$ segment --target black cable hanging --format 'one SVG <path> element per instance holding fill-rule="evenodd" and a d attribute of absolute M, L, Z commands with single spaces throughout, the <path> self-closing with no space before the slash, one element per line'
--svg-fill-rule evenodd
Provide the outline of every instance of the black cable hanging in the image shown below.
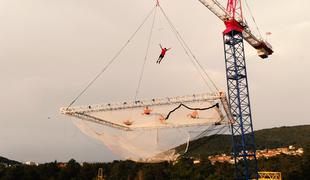
<path fill-rule="evenodd" d="M 219 108 L 219 104 L 217 103 L 214 105 L 209 107 L 203 108 L 193 108 L 186 105 L 182 103 L 181 104 L 169 112 L 165 119 L 167 120 L 171 114 L 181 107 L 183 106 L 184 107 L 190 110 L 197 110 L 201 111 L 210 109 L 215 107 Z"/>

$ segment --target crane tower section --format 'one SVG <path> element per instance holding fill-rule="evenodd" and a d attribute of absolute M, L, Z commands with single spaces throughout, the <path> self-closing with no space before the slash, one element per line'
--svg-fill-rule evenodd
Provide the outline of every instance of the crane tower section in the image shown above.
<path fill-rule="evenodd" d="M 228 90 L 229 102 L 232 115 L 236 121 L 231 125 L 232 129 L 233 150 L 236 166 L 236 175 L 237 179 L 247 179 L 257 178 L 256 147 L 255 149 L 254 137 L 250 104 L 247 75 L 245 58 L 244 49 L 243 36 L 240 27 L 236 28 L 229 22 L 226 30 L 223 36 L 224 42 L 225 61 L 226 69 L 227 86 Z"/>
<path fill-rule="evenodd" d="M 257 166 L 256 151 L 253 128 L 248 86 L 246 65 L 244 49 L 243 32 L 246 26 L 243 23 L 241 0 L 228 0 L 226 10 L 229 14 L 230 18 L 224 21 L 226 28 L 223 33 L 226 71 L 227 85 L 229 100 L 232 115 L 236 121 L 231 125 L 232 137 L 233 151 L 236 167 L 235 175 L 236 179 L 258 179 Z"/>
<path fill-rule="evenodd" d="M 273 53 L 272 47 L 269 43 L 254 35 L 243 18 L 241 0 L 227 0 L 227 5 L 225 9 L 217 0 L 198 0 L 204 5 L 220 19 L 224 22 L 226 28 L 223 33 L 226 73 L 230 110 L 234 120 L 231 126 L 232 135 L 233 153 L 236 166 L 235 177 L 237 179 L 258 179 L 257 163 L 256 156 L 256 149 L 254 140 L 254 136 L 250 103 L 246 65 L 244 49 L 244 39 L 253 47 L 257 50 L 258 54 L 261 58 L 266 58 Z"/>

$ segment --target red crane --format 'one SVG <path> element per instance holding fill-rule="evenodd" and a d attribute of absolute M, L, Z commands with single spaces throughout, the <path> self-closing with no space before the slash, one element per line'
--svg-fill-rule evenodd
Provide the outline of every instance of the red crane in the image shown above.
<path fill-rule="evenodd" d="M 217 0 L 198 0 L 204 5 L 220 19 L 224 22 L 226 28 L 223 32 L 223 37 L 225 57 L 226 74 L 230 111 L 235 121 L 231 125 L 232 140 L 233 154 L 235 162 L 235 179 L 243 179 L 247 180 L 252 179 L 258 179 L 258 174 L 256 154 L 256 146 L 254 140 L 254 134 L 252 122 L 248 84 L 243 40 L 247 41 L 249 44 L 257 50 L 258 54 L 261 58 L 266 58 L 273 53 L 272 47 L 268 42 L 264 41 L 253 34 L 251 30 L 248 26 L 243 17 L 241 0 L 228 0 L 226 8 L 224 8 Z"/>
<path fill-rule="evenodd" d="M 221 20 L 225 23 L 226 27 L 234 28 L 238 29 L 242 31 L 243 39 L 245 40 L 253 47 L 257 50 L 258 54 L 261 58 L 266 58 L 273 53 L 273 51 L 272 47 L 268 42 L 261 39 L 254 34 L 252 32 L 250 28 L 244 20 L 243 17 L 241 0 L 228 0 L 226 9 L 216 0 L 198 0 L 205 6 Z"/>

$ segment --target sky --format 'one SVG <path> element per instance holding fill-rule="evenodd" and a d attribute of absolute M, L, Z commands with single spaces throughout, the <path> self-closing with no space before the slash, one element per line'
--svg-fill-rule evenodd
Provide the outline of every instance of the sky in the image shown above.
<path fill-rule="evenodd" d="M 67 161 L 72 158 L 81 161 L 95 162 L 100 161 L 109 161 L 120 159 L 99 142 L 84 135 L 75 126 L 72 119 L 59 114 L 59 108 L 67 106 L 88 83 L 96 76 L 127 40 L 154 6 L 154 0 L 113 1 L 109 0 L 0 0 L 0 80 L 1 84 L 0 103 L 0 156 L 24 162 L 29 160 L 38 162 Z M 275 0 L 247 1 L 263 36 L 267 32 L 271 32 L 267 39 L 273 46 L 275 52 L 269 59 L 263 60 L 257 57 L 255 50 L 248 45 L 245 46 L 253 121 L 255 130 L 267 128 L 309 124 L 308 107 L 310 86 L 309 73 L 310 62 L 308 56 L 309 47 L 310 15 L 307 9 L 310 5 L 309 0 L 301 0 L 294 2 Z M 158 15 L 154 28 L 144 74 L 138 96 L 140 98 L 162 97 L 189 94 L 208 91 L 168 26 L 163 16 Z M 186 1 L 174 0 L 162 0 L 161 5 L 186 42 L 221 90 L 226 91 L 222 34 L 225 27 L 222 22 L 197 0 Z M 133 99 L 136 90 L 140 72 L 146 52 L 148 34 L 151 26 L 151 21 L 147 21 L 145 25 L 115 62 L 74 105 L 92 104 Z M 155 63 L 159 53 L 159 43 L 172 48 L 160 66 Z M 247 20 L 251 21 L 248 10 L 244 10 Z"/>

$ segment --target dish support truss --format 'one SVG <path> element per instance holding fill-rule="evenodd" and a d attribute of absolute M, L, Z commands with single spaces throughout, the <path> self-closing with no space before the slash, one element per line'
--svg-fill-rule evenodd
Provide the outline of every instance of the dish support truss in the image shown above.
<path fill-rule="evenodd" d="M 217 101 L 222 103 L 220 108 L 224 110 L 227 118 L 229 122 L 233 119 L 228 108 L 228 102 L 226 98 L 225 93 L 220 92 L 218 93 L 208 93 L 198 94 L 183 96 L 160 98 L 148 100 L 140 100 L 132 102 L 125 102 L 111 103 L 90 105 L 86 106 L 72 107 L 64 107 L 60 109 L 60 113 L 70 116 L 87 121 L 122 130 L 127 131 L 146 129 L 171 128 L 178 128 L 195 126 L 210 125 L 210 123 L 196 121 L 196 123 L 174 124 L 165 123 L 159 126 L 142 126 L 136 127 L 111 121 L 102 117 L 93 115 L 94 114 L 104 112 L 104 113 L 116 111 L 127 111 L 141 109 L 145 107 L 151 108 L 156 106 L 157 107 L 171 105 L 178 105 L 186 103 L 209 102 L 213 102 Z M 219 113 L 221 122 L 224 118 L 224 116 L 219 108 L 216 108 L 217 113 Z"/>

